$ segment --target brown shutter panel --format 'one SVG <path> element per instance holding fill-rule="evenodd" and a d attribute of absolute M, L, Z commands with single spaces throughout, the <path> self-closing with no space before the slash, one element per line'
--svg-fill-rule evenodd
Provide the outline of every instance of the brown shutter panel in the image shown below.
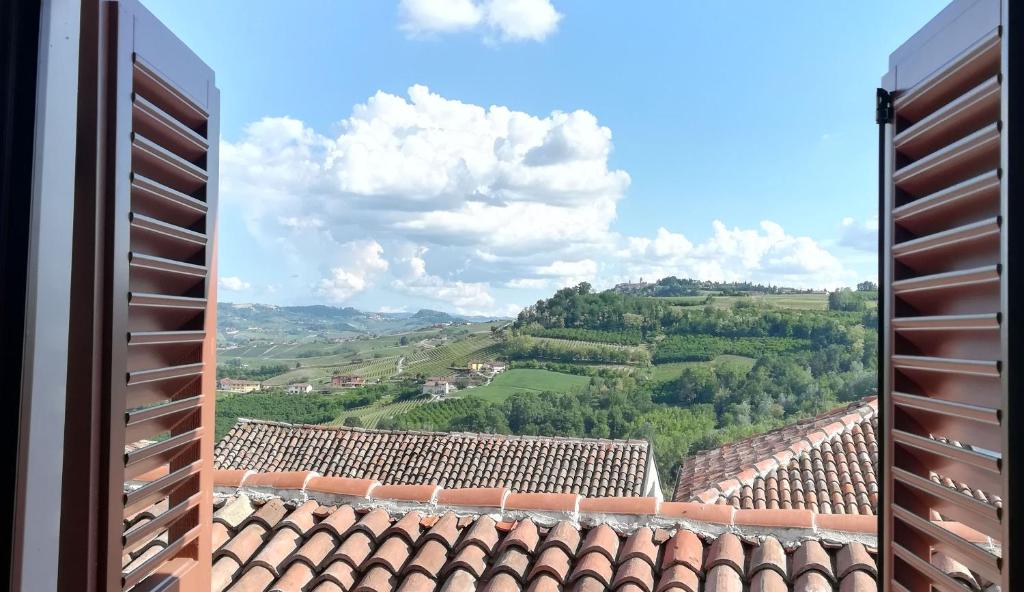
<path fill-rule="evenodd" d="M 977 578 L 1009 590 L 1012 565 L 1006 560 L 1010 539 L 1011 466 L 1009 454 L 1014 425 L 1021 426 L 1010 413 L 1009 247 L 1008 112 L 1007 3 L 991 0 L 955 1 L 892 54 L 880 97 L 879 113 L 882 120 L 882 191 L 883 339 L 883 492 L 881 541 L 886 590 L 962 590 L 961 584 L 936 565 L 950 559 L 969 568 Z"/>
<path fill-rule="evenodd" d="M 81 331 L 70 357 L 91 356 L 93 366 L 69 381 L 69 413 L 80 412 L 67 428 L 79 432 L 75 441 L 96 451 L 90 460 L 83 449 L 65 452 L 71 463 L 90 463 L 90 509 L 97 517 L 88 535 L 62 536 L 62 555 L 75 555 L 75 545 L 88 544 L 81 570 L 97 569 L 95 574 L 77 581 L 72 567 L 62 574 L 63 589 L 159 589 L 172 583 L 187 591 L 209 587 L 215 378 L 215 230 L 219 95 L 212 71 L 140 4 L 130 1 L 100 2 L 96 8 L 95 149 L 88 164 L 95 165 L 95 208 L 87 212 L 77 204 L 76 218 L 76 268 L 80 267 L 72 296 L 92 303 L 92 313 L 72 322 L 93 323 Z M 90 143 L 80 132 L 79 146 Z M 77 512 L 87 511 L 79 502 Z"/>

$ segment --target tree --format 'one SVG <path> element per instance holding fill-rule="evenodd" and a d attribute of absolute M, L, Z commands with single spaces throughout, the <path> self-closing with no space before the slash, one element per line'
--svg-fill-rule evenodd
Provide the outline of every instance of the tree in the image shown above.
<path fill-rule="evenodd" d="M 866 306 L 863 295 L 854 292 L 848 288 L 843 288 L 830 293 L 828 299 L 828 304 L 829 310 L 842 311 L 859 312 L 865 310 Z"/>
<path fill-rule="evenodd" d="M 874 282 L 869 281 L 865 281 L 857 284 L 856 289 L 861 292 L 866 291 L 878 291 L 878 285 Z"/>
<path fill-rule="evenodd" d="M 343 425 L 346 427 L 355 427 L 360 428 L 364 426 L 360 418 L 355 416 L 349 416 L 344 418 Z"/>

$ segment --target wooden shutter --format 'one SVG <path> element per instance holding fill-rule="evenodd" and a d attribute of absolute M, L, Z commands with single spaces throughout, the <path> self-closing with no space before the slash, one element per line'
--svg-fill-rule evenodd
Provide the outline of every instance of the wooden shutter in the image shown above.
<path fill-rule="evenodd" d="M 90 480 L 90 507 L 65 503 L 64 512 L 95 512 L 96 520 L 86 535 L 62 535 L 62 552 L 71 567 L 76 565 L 76 552 L 92 556 L 62 573 L 63 589 L 160 589 L 172 583 L 184 591 L 209 587 L 212 484 L 213 409 L 215 393 L 215 227 L 219 96 L 212 71 L 140 4 L 128 1 L 98 3 L 92 23 L 96 63 L 80 77 L 85 82 L 83 108 L 95 107 L 94 130 L 80 127 L 79 144 L 92 170 L 81 170 L 83 188 L 77 196 L 73 296 L 83 317 L 73 319 L 71 360 L 78 360 L 78 370 L 69 384 L 69 424 L 82 448 L 66 452 L 72 464 L 91 462 L 92 470 L 72 477 Z M 94 577 L 84 577 L 92 565 L 98 566 Z M 98 452 L 87 460 L 85 448 Z"/>
<path fill-rule="evenodd" d="M 1009 154 L 1008 3 L 995 0 L 957 0 L 893 53 L 879 96 L 882 154 L 882 204 L 881 208 L 883 312 L 883 493 L 881 538 L 886 590 L 962 590 L 961 584 L 934 564 L 937 553 L 964 565 L 980 580 L 1011 589 L 1011 506 L 1014 499 L 1011 458 L 1013 429 L 1023 427 L 1013 414 L 1009 370 L 1011 336 Z"/>

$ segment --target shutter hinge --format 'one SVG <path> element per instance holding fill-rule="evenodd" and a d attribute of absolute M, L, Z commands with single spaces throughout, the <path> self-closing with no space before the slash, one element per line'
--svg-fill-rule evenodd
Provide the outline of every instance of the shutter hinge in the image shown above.
<path fill-rule="evenodd" d="M 877 88 L 876 93 L 876 123 L 880 125 L 885 124 L 893 123 L 893 116 L 894 114 L 891 93 L 882 88 Z"/>

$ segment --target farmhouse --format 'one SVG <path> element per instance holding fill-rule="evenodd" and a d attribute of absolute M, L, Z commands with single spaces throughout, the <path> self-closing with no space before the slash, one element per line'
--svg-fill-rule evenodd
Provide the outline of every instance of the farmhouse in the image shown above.
<path fill-rule="evenodd" d="M 455 385 L 451 382 L 449 378 L 428 378 L 422 388 L 422 394 L 428 394 L 433 396 L 442 397 L 447 395 L 456 390 Z"/>
<path fill-rule="evenodd" d="M 261 382 L 256 381 L 242 380 L 227 378 L 221 378 L 218 384 L 218 389 L 224 391 L 235 393 L 247 393 L 262 390 L 263 386 Z"/>
<path fill-rule="evenodd" d="M 505 363 L 501 362 L 492 362 L 485 365 L 486 369 L 493 374 L 497 374 L 503 372 L 507 367 Z"/>
<path fill-rule="evenodd" d="M 354 375 L 333 375 L 331 381 L 331 386 L 337 388 L 357 388 L 365 385 L 365 380 L 363 377 Z"/>
<path fill-rule="evenodd" d="M 297 383 L 295 384 L 287 385 L 286 390 L 285 388 L 287 394 L 305 394 L 313 392 L 313 386 L 308 383 Z"/>

